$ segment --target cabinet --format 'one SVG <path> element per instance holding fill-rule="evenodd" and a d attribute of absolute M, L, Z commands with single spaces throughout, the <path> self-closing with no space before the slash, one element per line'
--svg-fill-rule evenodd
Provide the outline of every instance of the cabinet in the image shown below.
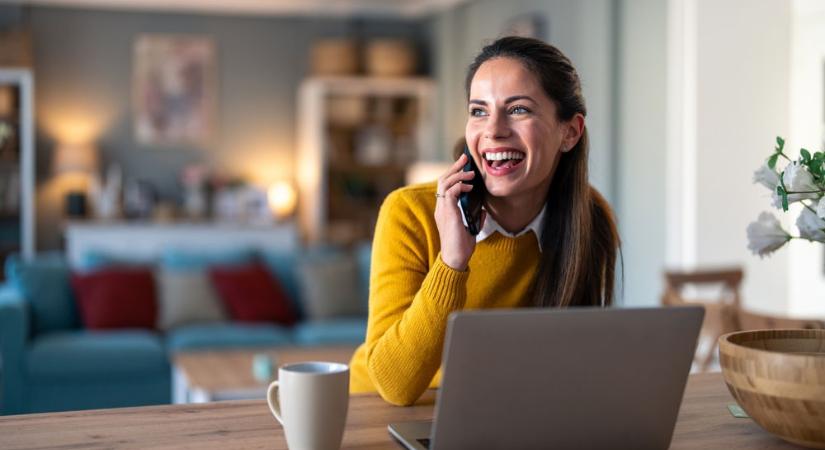
<path fill-rule="evenodd" d="M 26 258 L 30 258 L 34 255 L 35 245 L 34 182 L 35 156 L 33 130 L 33 78 L 30 70 L 24 69 L 0 69 L 0 262 L 4 262 L 8 254 L 19 251 Z"/>
<path fill-rule="evenodd" d="M 298 144 L 296 164 L 300 203 L 298 213 L 303 236 L 309 244 L 325 242 L 348 245 L 359 240 L 371 238 L 380 205 L 387 194 L 405 184 L 406 171 L 415 161 L 436 159 L 434 112 L 434 82 L 429 78 L 315 77 L 307 79 L 301 84 L 298 94 Z"/>

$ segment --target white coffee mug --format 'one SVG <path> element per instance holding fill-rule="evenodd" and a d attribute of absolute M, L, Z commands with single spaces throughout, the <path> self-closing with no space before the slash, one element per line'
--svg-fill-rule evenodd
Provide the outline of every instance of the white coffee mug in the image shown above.
<path fill-rule="evenodd" d="M 284 428 L 287 444 L 291 450 L 336 450 L 340 448 L 346 422 L 349 397 L 349 367 L 344 364 L 328 362 L 302 362 L 279 367 L 278 379 L 269 385 L 267 399 L 271 412 Z"/>

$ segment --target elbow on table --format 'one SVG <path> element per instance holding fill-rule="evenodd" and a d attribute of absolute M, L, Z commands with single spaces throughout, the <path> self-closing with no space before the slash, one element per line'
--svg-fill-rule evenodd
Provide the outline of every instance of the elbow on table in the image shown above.
<path fill-rule="evenodd" d="M 398 380 L 389 380 L 379 375 L 377 370 L 372 365 L 368 359 L 367 370 L 373 385 L 380 396 L 387 402 L 396 406 L 410 406 L 414 404 L 423 393 L 423 390 L 416 389 L 408 383 L 404 383 Z"/>
<path fill-rule="evenodd" d="M 389 390 L 377 385 L 377 390 L 380 396 L 387 402 L 395 406 L 400 406 L 404 407 L 411 406 L 420 398 L 421 394 L 416 394 L 408 392 L 404 392 L 403 390 Z"/>

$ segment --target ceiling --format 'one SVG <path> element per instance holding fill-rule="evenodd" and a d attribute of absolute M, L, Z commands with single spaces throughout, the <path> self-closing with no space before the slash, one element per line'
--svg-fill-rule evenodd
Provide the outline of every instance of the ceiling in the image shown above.
<path fill-rule="evenodd" d="M 283 16 L 382 16 L 415 18 L 450 8 L 469 0 L 10 0 L 0 0 L 0 3 L 24 5 L 37 5 L 63 7 L 120 10 L 132 10 L 174 12 L 190 12 L 214 14 Z"/>

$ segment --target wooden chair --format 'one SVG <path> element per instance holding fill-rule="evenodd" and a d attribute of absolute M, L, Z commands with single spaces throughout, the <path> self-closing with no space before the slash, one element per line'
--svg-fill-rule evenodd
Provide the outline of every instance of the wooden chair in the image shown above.
<path fill-rule="evenodd" d="M 740 294 L 739 290 L 743 275 L 742 269 L 733 267 L 713 270 L 701 270 L 688 272 L 666 271 L 665 276 L 665 287 L 661 304 L 669 306 L 698 305 L 703 306 L 706 311 L 694 360 L 700 371 L 704 372 L 708 370 L 716 354 L 718 338 L 722 335 L 739 329 L 737 315 L 740 308 Z M 707 298 L 702 295 L 690 295 L 691 289 L 700 292 L 709 288 L 714 288 L 714 298 Z"/>

